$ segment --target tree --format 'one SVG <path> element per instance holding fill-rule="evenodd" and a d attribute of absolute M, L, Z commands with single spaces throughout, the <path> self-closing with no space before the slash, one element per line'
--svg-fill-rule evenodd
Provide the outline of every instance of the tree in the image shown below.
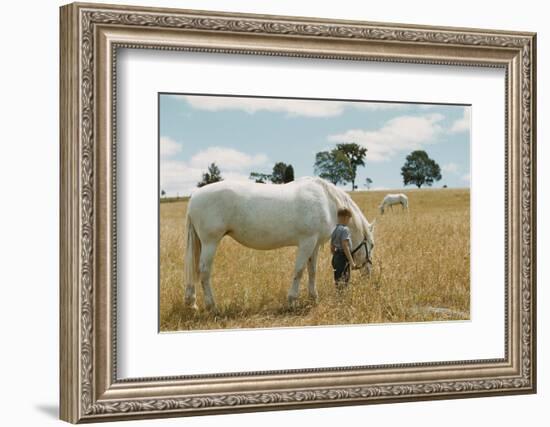
<path fill-rule="evenodd" d="M 366 179 L 366 183 L 365 185 L 369 191 L 373 182 L 371 178 L 367 177 Z"/>
<path fill-rule="evenodd" d="M 161 190 L 161 197 L 164 197 L 166 194 L 165 190 Z"/>
<path fill-rule="evenodd" d="M 197 185 L 199 187 L 203 187 L 203 186 L 223 180 L 219 167 L 214 163 L 211 163 L 208 167 L 208 171 L 204 173 L 203 172 L 202 179 Z"/>
<path fill-rule="evenodd" d="M 290 182 L 294 180 L 294 170 L 291 164 L 286 164 L 283 162 L 277 162 L 273 167 L 272 174 L 267 174 L 256 172 L 251 172 L 249 178 L 253 180 L 258 183 L 266 183 L 268 180 L 275 184 L 280 184 Z"/>
<path fill-rule="evenodd" d="M 316 175 L 331 182 L 335 185 L 351 181 L 351 169 L 349 160 L 342 152 L 337 149 L 332 149 L 334 150 L 318 152 L 315 157 L 314 170 Z"/>
<path fill-rule="evenodd" d="M 266 174 L 255 172 L 251 172 L 249 178 L 250 179 L 255 180 L 256 183 L 265 183 L 270 180 L 271 180 L 271 176 L 270 174 Z"/>
<path fill-rule="evenodd" d="M 352 184 L 352 190 L 354 190 L 358 187 L 355 184 L 357 169 L 358 166 L 365 166 L 364 160 L 366 155 L 367 149 L 355 143 L 340 143 L 336 145 L 337 150 L 341 152 L 348 158 L 351 171 L 350 172 L 350 180 Z"/>
<path fill-rule="evenodd" d="M 438 181 L 442 179 L 440 167 L 434 160 L 430 158 L 426 152 L 422 150 L 412 151 L 406 158 L 406 161 L 404 165 L 401 169 L 401 173 L 404 181 L 404 185 L 413 184 L 419 188 L 423 185 L 431 186 L 434 181 Z"/>
<path fill-rule="evenodd" d="M 294 170 L 292 165 L 290 163 L 288 166 L 287 164 L 284 174 L 284 183 L 286 183 L 294 181 Z"/>
<path fill-rule="evenodd" d="M 272 183 L 277 184 L 281 184 L 285 182 L 284 179 L 287 166 L 285 163 L 281 162 L 277 162 L 273 167 L 271 178 Z"/>

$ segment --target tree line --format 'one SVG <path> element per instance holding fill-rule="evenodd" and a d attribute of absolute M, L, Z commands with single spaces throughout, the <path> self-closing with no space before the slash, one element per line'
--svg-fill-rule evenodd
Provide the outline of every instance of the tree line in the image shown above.
<path fill-rule="evenodd" d="M 314 169 L 315 174 L 331 182 L 336 185 L 351 183 L 351 189 L 352 191 L 358 188 L 356 184 L 357 168 L 365 166 L 365 160 L 368 149 L 355 143 L 339 143 L 332 150 L 318 152 L 315 157 Z M 428 155 L 425 150 L 415 150 L 406 157 L 405 163 L 401 169 L 401 173 L 404 185 L 412 184 L 420 188 L 424 185 L 430 186 L 436 181 L 442 179 L 440 166 L 432 159 Z M 365 185 L 369 190 L 373 182 L 369 176 L 365 181 Z"/>
<path fill-rule="evenodd" d="M 265 183 L 269 181 L 275 184 L 281 184 L 290 182 L 294 180 L 294 167 L 290 164 L 286 164 L 283 162 L 277 162 L 273 167 L 272 174 L 267 174 L 255 172 L 251 172 L 249 178 L 253 180 L 257 183 Z"/>
<path fill-rule="evenodd" d="M 358 188 L 356 183 L 358 167 L 365 167 L 365 161 L 368 149 L 354 142 L 348 143 L 339 143 L 332 149 L 315 153 L 314 173 L 320 177 L 336 185 L 351 184 L 352 191 Z M 440 167 L 435 160 L 431 159 L 424 150 L 415 150 L 408 155 L 401 169 L 401 173 L 404 185 L 415 185 L 420 189 L 423 185 L 428 186 L 442 179 Z M 274 165 L 271 173 L 251 172 L 249 178 L 257 183 L 285 184 L 294 180 L 294 169 L 292 165 L 277 161 Z M 223 180 L 219 167 L 213 162 L 208 166 L 207 171 L 202 174 L 202 178 L 196 185 L 200 187 Z M 374 181 L 368 176 L 365 181 L 365 186 L 369 189 Z M 164 189 L 160 195 L 165 195 Z"/>
<path fill-rule="evenodd" d="M 294 181 L 294 169 L 292 165 L 281 162 L 277 162 L 273 167 L 271 174 L 268 174 L 256 172 L 251 172 L 249 178 L 253 180 L 257 183 L 265 183 L 269 181 L 275 184 L 282 184 Z M 211 163 L 208 167 L 207 171 L 202 174 L 202 179 L 197 183 L 197 187 L 202 187 L 209 184 L 223 180 L 220 169 L 215 163 Z"/>

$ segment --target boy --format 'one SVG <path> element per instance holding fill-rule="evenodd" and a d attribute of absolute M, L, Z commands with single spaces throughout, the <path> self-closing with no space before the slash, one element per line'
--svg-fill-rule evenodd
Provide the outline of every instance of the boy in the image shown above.
<path fill-rule="evenodd" d="M 350 210 L 346 208 L 339 208 L 337 214 L 337 220 L 338 222 L 331 236 L 331 251 L 333 255 L 332 260 L 332 265 L 334 272 L 335 285 L 338 290 L 348 285 L 350 274 L 350 266 L 353 270 L 356 267 L 351 253 L 351 234 L 349 228 L 346 226 L 349 224 L 352 214 Z"/>

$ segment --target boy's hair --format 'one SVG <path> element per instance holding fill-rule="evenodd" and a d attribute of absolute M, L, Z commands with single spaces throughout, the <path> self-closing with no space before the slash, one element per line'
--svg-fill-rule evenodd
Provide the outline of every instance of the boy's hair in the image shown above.
<path fill-rule="evenodd" d="M 340 217 L 352 217 L 352 213 L 350 209 L 346 208 L 339 208 L 337 212 L 337 216 Z"/>

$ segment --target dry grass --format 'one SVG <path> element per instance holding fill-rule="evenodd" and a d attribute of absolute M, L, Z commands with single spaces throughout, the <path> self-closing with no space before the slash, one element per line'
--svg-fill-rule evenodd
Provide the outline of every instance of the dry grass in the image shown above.
<path fill-rule="evenodd" d="M 330 264 L 330 252 L 327 244 L 320 251 L 317 279 L 319 302 L 316 306 L 309 302 L 307 296 L 307 271 L 302 279 L 301 293 L 297 307 L 290 311 L 286 304 L 286 295 L 290 285 L 295 257 L 295 247 L 269 251 L 258 251 L 245 248 L 227 236 L 223 239 L 215 258 L 212 285 L 219 312 L 216 316 L 203 309 L 201 285 L 197 285 L 197 302 L 201 308 L 197 313 L 187 309 L 183 303 L 183 263 L 185 247 L 184 230 L 186 202 L 161 203 L 160 303 L 160 331 L 326 325 L 392 322 L 407 322 L 468 319 L 470 306 L 470 190 L 428 189 L 407 191 L 410 204 L 410 214 L 402 213 L 398 206 L 381 217 L 376 208 L 386 192 L 359 192 L 351 195 L 370 221 L 377 217 L 375 236 L 374 269 L 371 277 L 367 278 L 353 271 L 350 288 L 342 294 L 335 292 Z"/>

